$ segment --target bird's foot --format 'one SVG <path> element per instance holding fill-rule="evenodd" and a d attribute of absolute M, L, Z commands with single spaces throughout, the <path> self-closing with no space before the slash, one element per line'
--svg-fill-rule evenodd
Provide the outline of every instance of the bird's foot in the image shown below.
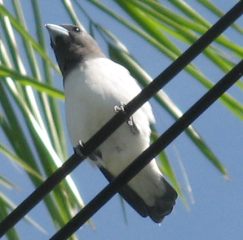
<path fill-rule="evenodd" d="M 84 156 L 82 149 L 83 151 L 83 144 L 81 140 L 80 139 L 78 143 L 74 148 L 74 153 L 80 157 L 81 158 L 85 156 L 85 154 Z"/>
<path fill-rule="evenodd" d="M 97 162 L 101 162 L 102 160 L 102 155 L 101 151 L 97 150 L 94 150 L 96 151 L 89 156 L 89 157 L 92 161 Z"/>
<path fill-rule="evenodd" d="M 115 105 L 114 108 L 115 113 L 116 112 L 121 112 L 119 111 L 125 112 L 125 105 L 126 104 L 122 103 L 119 105 Z"/>
<path fill-rule="evenodd" d="M 130 127 L 131 131 L 133 134 L 137 134 L 139 131 L 134 121 L 132 115 L 127 121 L 128 126 Z M 125 104 L 123 103 L 122 102 L 119 106 L 117 105 L 114 106 L 114 110 L 115 112 L 119 112 L 121 111 L 125 112 Z"/>
<path fill-rule="evenodd" d="M 83 143 L 80 139 L 78 143 L 73 149 L 74 149 L 74 153 L 80 158 L 88 157 L 84 154 L 83 151 L 84 144 Z M 96 149 L 93 153 L 88 156 L 89 158 L 91 160 L 95 162 L 101 161 L 102 159 L 102 155 L 101 151 L 97 150 Z"/>

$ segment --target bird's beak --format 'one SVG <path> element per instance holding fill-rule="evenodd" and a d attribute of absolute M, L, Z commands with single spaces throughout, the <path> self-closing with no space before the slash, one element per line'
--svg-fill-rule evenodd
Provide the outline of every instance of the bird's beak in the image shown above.
<path fill-rule="evenodd" d="M 55 44 L 56 44 L 56 38 L 59 37 L 69 37 L 69 33 L 68 30 L 63 27 L 59 26 L 60 25 L 50 24 L 45 24 L 45 26 L 47 29 L 49 33 L 51 40 L 52 43 Z"/>

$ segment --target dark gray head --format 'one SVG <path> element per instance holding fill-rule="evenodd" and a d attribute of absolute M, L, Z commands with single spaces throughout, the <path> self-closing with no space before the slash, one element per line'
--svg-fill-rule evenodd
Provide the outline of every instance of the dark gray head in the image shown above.
<path fill-rule="evenodd" d="M 48 30 L 50 36 L 51 42 L 51 46 L 53 49 L 59 66 L 62 73 L 64 77 L 75 67 L 80 64 L 87 59 L 101 57 L 105 57 L 95 40 L 83 29 L 77 26 L 73 25 L 61 25 L 47 24 L 45 25 Z"/>

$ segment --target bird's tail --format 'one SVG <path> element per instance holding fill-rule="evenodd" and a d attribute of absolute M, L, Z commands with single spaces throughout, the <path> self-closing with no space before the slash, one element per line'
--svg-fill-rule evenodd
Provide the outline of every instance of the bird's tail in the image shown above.
<path fill-rule="evenodd" d="M 161 185 L 164 186 L 164 194 L 160 197 L 157 198 L 153 206 L 149 206 L 132 188 L 127 185 L 123 186 L 119 193 L 127 202 L 127 203 L 143 217 L 145 217 L 149 216 L 154 222 L 159 223 L 161 222 L 166 215 L 170 214 L 173 209 L 177 197 L 177 193 L 176 192 L 170 184 L 162 177 L 161 178 Z M 105 169 L 101 167 L 100 168 L 101 171 L 107 179 L 107 180 L 111 182 L 114 177 Z"/>
<path fill-rule="evenodd" d="M 161 176 L 161 180 L 164 187 L 165 188 L 164 193 L 160 198 L 156 199 L 154 206 L 147 206 L 148 208 L 148 215 L 154 222 L 159 223 L 163 220 L 163 218 L 171 213 L 175 204 L 176 198 L 177 198 L 177 194 L 176 192 L 170 184 L 162 177 Z"/>

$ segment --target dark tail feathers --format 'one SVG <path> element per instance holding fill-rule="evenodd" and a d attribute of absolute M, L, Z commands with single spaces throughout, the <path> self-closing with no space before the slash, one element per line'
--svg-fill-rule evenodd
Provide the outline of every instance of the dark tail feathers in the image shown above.
<path fill-rule="evenodd" d="M 141 197 L 128 186 L 126 184 L 119 192 L 119 194 L 127 201 L 130 206 L 134 208 L 142 217 L 146 217 L 149 216 L 154 222 L 159 223 L 161 222 L 166 215 L 170 214 L 173 209 L 174 204 L 175 206 L 175 201 L 177 197 L 177 193 L 176 192 L 167 181 L 163 178 L 162 179 L 163 185 L 164 183 L 165 192 L 163 196 L 157 199 L 157 200 L 154 206 L 148 206 Z M 107 170 L 101 167 L 100 168 L 101 172 L 102 172 L 107 179 L 107 180 L 112 181 L 113 177 Z"/>
<path fill-rule="evenodd" d="M 165 187 L 165 192 L 163 196 L 157 199 L 157 200 L 154 206 L 150 207 L 149 205 L 148 208 L 148 215 L 154 222 L 159 223 L 163 220 L 163 218 L 171 213 L 175 204 L 176 198 L 177 198 L 177 194 L 176 192 L 168 182 L 163 178 L 162 179 L 163 183 Z"/>

